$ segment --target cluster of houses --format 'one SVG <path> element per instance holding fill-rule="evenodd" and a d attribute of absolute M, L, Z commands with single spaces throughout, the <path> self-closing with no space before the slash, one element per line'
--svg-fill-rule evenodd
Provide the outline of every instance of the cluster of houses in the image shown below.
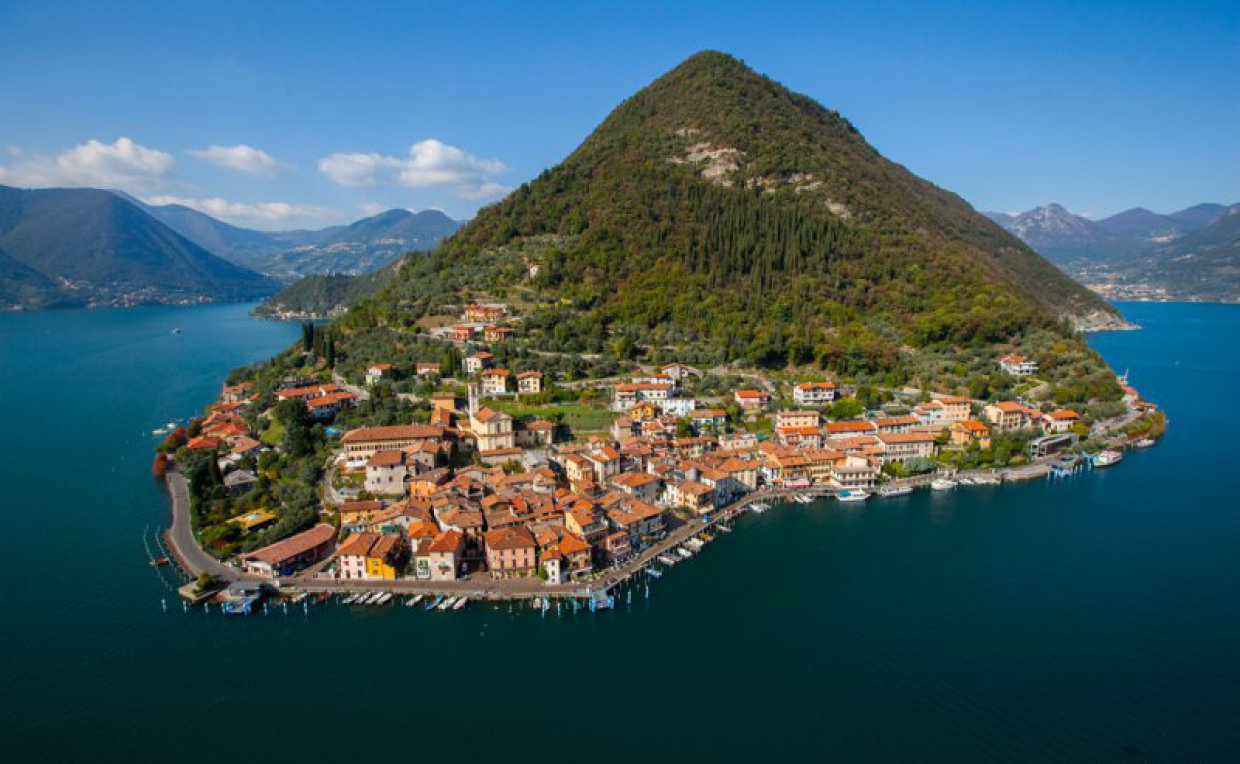
<path fill-rule="evenodd" d="M 696 371 L 679 363 L 638 371 L 612 388 L 613 424 L 609 432 L 563 443 L 557 424 L 539 419 L 519 419 L 479 403 L 476 397 L 542 391 L 542 374 L 493 368 L 491 354 L 478 351 L 465 359 L 465 370 L 476 377 L 466 402 L 449 392 L 433 394 L 428 423 L 353 429 L 342 435 L 336 469 L 359 477 L 370 498 L 335 501 L 336 524 L 324 524 L 243 556 L 242 565 L 249 571 L 274 577 L 326 560 L 328 569 L 340 579 L 375 580 L 406 576 L 439 582 L 480 574 L 499 579 L 540 577 L 553 585 L 587 577 L 639 554 L 686 517 L 707 515 L 766 485 L 793 488 L 816 486 L 848 491 L 873 489 L 886 465 L 933 458 L 941 448 L 989 447 L 993 432 L 1033 428 L 1049 434 L 1069 432 L 1081 419 L 1074 411 L 1042 411 L 1011 401 L 980 405 L 965 397 L 940 396 L 918 403 L 906 414 L 830 422 L 822 413 L 842 392 L 830 380 L 804 381 L 791 386 L 791 410 L 772 410 L 772 394 L 765 388 L 733 390 L 730 396 L 700 401 L 688 392 Z M 191 447 L 223 447 L 242 456 L 259 447 L 236 410 L 254 400 L 245 384 L 226 388 Z M 291 380 L 275 392 L 278 400 L 301 399 L 315 417 L 328 418 L 357 399 L 334 385 Z M 734 403 L 749 420 L 769 416 L 770 436 L 732 428 L 724 403 Z M 505 317 L 503 306 L 467 306 L 466 317 L 484 328 Z M 368 383 L 392 374 L 391 365 L 378 364 L 367 370 Z M 1023 374 L 1031 361 L 1013 356 L 1001 360 Z"/>

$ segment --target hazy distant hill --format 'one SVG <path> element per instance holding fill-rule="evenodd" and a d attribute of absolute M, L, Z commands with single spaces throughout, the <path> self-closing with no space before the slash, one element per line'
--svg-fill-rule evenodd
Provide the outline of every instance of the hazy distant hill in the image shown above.
<path fill-rule="evenodd" d="M 349 225 L 325 230 L 325 235 L 313 241 L 280 250 L 270 255 L 262 267 L 262 271 L 285 281 L 293 281 L 305 275 L 330 273 L 363 274 L 376 270 L 394 261 L 405 253 L 432 249 L 444 238 L 459 228 L 460 224 L 437 210 L 428 210 L 415 213 L 401 209 L 394 209 Z"/>
<path fill-rule="evenodd" d="M 1060 205 L 1052 203 L 1017 215 L 1010 215 L 999 213 L 985 213 L 993 220 L 1014 234 L 1040 254 L 1058 264 L 1062 265 L 1095 258 L 1100 253 L 1112 254 L 1123 249 L 1122 240 L 1097 223 L 1070 212 Z"/>
<path fill-rule="evenodd" d="M 334 226 L 315 231 L 305 230 L 266 232 L 247 229 L 227 224 L 199 211 L 180 205 L 146 205 L 147 210 L 170 227 L 205 249 L 244 267 L 264 273 L 287 283 L 309 274 L 343 273 L 358 274 L 376 270 L 407 252 L 430 249 L 461 225 L 436 209 L 414 213 L 401 209 L 393 209 L 345 226 Z"/>
<path fill-rule="evenodd" d="M 272 280 L 215 256 L 179 234 L 130 201 L 112 192 L 92 189 L 56 189 L 26 190 L 0 186 L 0 306 L 34 308 L 66 305 L 254 299 L 273 292 Z"/>
<path fill-rule="evenodd" d="M 1204 203 L 1164 215 L 1142 208 L 1135 208 L 1093 222 L 1053 204 L 1018 215 L 986 213 L 990 217 L 1084 283 L 1109 297 L 1135 299 L 1208 300 L 1240 300 L 1240 275 L 1237 271 L 1234 216 L 1224 204 Z"/>

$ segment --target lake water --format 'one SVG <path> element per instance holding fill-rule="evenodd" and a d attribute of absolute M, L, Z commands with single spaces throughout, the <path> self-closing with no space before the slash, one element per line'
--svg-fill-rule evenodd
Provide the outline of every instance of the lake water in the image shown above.
<path fill-rule="evenodd" d="M 252 320 L 245 305 L 0 315 L 0 399 L 6 403 L 0 457 L 6 523 L 0 538 L 5 577 L 0 613 L 0 731 L 11 760 L 174 761 L 334 759 L 758 761 L 794 757 L 818 761 L 1213 762 L 1240 761 L 1240 480 L 1231 444 L 1238 422 L 1233 394 L 1240 369 L 1240 307 L 1130 304 L 1122 307 L 1144 330 L 1096 336 L 1096 346 L 1172 419 L 1166 441 L 1112 469 L 1069 481 L 918 495 L 859 506 L 794 505 L 744 520 L 727 536 L 616 611 L 558 619 L 483 606 L 446 614 L 405 608 L 350 612 L 334 606 L 230 621 L 218 614 L 182 613 L 163 575 L 146 564 L 142 533 L 165 520 L 165 496 L 149 475 L 153 428 L 209 403 L 230 367 L 270 355 L 296 339 L 298 326 Z"/>

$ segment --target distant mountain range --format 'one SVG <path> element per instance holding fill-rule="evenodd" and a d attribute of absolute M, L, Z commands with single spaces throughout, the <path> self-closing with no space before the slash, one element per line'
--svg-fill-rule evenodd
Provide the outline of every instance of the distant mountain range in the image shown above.
<path fill-rule="evenodd" d="M 161 223 L 140 207 L 110 191 L 91 189 L 26 190 L 0 186 L 0 308 L 36 308 L 91 305 L 125 305 L 149 302 L 164 303 L 255 299 L 276 289 L 274 280 L 220 258 Z"/>
<path fill-rule="evenodd" d="M 333 273 L 359 274 L 377 270 L 407 252 L 431 248 L 461 225 L 438 211 L 391 210 L 350 224 L 311 231 L 262 232 L 230 225 L 189 207 L 178 205 L 149 205 L 125 193 L 98 189 L 20 189 L 0 186 L 0 309 L 249 300 L 273 294 L 281 286 L 307 275 Z"/>
<path fill-rule="evenodd" d="M 985 214 L 1086 285 L 1108 297 L 1122 299 L 1240 301 L 1240 204 L 1230 206 L 1207 202 L 1165 215 L 1137 207 L 1097 221 L 1070 212 L 1060 205 L 1051 204 L 1016 215 L 992 212 Z"/>
<path fill-rule="evenodd" d="M 265 232 L 241 228 L 224 223 L 202 212 L 180 205 L 143 205 L 148 212 L 188 239 L 230 261 L 288 283 L 306 275 L 332 273 L 362 274 L 378 269 L 407 252 L 431 249 L 443 238 L 454 232 L 461 224 L 438 210 L 415 212 L 393 209 L 345 226 L 335 226 L 313 231 L 302 230 Z"/>

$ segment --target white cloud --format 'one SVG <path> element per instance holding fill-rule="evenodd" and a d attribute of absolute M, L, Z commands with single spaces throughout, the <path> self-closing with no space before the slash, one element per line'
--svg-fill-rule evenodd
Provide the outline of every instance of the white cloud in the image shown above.
<path fill-rule="evenodd" d="M 483 199 L 506 192 L 509 188 L 497 182 L 494 178 L 508 170 L 500 160 L 478 158 L 458 148 L 434 139 L 428 139 L 412 144 L 407 157 L 386 156 L 373 152 L 338 152 L 319 160 L 319 169 L 336 183 L 346 186 L 372 186 L 384 183 L 393 183 L 414 188 L 435 187 L 449 187 L 462 197 L 469 199 Z"/>
<path fill-rule="evenodd" d="M 336 153 L 320 159 L 318 166 L 320 170 L 338 184 L 346 186 L 368 186 L 377 185 L 384 176 L 393 173 L 399 169 L 401 161 L 393 157 L 387 157 L 374 153 Z"/>
<path fill-rule="evenodd" d="M 263 150 L 243 144 L 232 146 L 212 145 L 204 149 L 192 150 L 188 152 L 194 156 L 224 167 L 255 175 L 271 176 L 278 174 L 285 166 Z"/>
<path fill-rule="evenodd" d="M 369 217 L 385 212 L 389 208 L 386 206 L 377 202 L 370 201 L 359 204 L 359 208 L 364 216 Z"/>
<path fill-rule="evenodd" d="M 121 137 L 111 144 L 92 139 L 52 156 L 9 151 L 14 157 L 12 164 L 0 165 L 0 183 L 31 187 L 84 186 L 121 189 L 141 192 L 165 187 L 175 162 L 170 153 L 143 146 L 126 137 Z"/>
<path fill-rule="evenodd" d="M 205 198 L 191 198 L 168 195 L 158 195 L 142 199 L 148 204 L 159 206 L 171 204 L 177 204 L 195 209 L 227 222 L 262 227 L 272 226 L 294 220 L 320 220 L 336 216 L 336 211 L 325 207 L 284 202 L 270 202 L 250 203 L 236 202 L 217 197 Z"/>

